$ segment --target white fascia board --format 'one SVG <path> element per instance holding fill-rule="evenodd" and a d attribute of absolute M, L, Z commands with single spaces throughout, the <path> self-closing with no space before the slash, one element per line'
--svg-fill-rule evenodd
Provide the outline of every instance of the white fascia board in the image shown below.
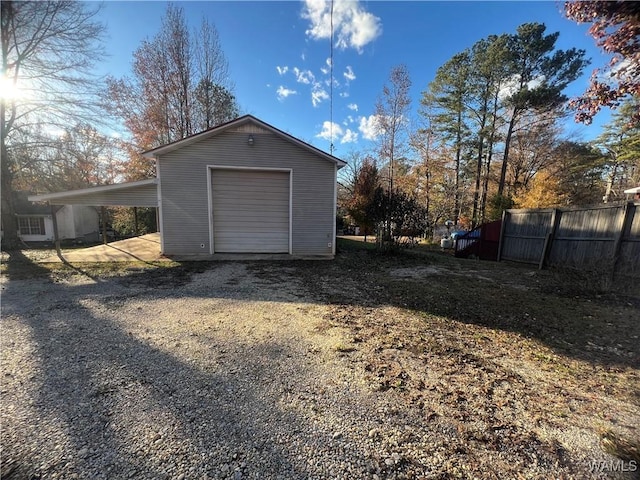
<path fill-rule="evenodd" d="M 38 195 L 28 196 L 28 200 L 34 202 L 57 200 L 65 198 L 79 196 L 96 193 L 115 191 L 138 187 L 147 185 L 158 184 L 156 177 L 155 179 L 150 179 L 125 183 L 91 187 L 83 189 L 74 190 Z"/>
<path fill-rule="evenodd" d="M 284 139 L 318 155 L 329 161 L 334 163 L 340 168 L 344 167 L 348 163 L 311 145 L 289 134 L 274 127 L 251 115 L 246 115 L 221 125 L 163 146 L 141 153 L 144 158 L 156 159 L 160 155 L 170 152 L 199 141 L 219 134 L 231 128 L 247 123 L 251 122 L 267 130 Z"/>

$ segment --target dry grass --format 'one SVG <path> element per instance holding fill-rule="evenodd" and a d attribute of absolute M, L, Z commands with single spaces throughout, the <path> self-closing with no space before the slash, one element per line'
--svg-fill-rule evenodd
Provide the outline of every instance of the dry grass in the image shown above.
<path fill-rule="evenodd" d="M 459 458 L 468 467 L 473 457 L 473 474 L 484 475 L 493 470 L 517 474 L 519 462 L 551 462 L 588 477 L 588 464 L 604 452 L 627 462 L 636 460 L 640 442 L 640 298 L 592 288 L 597 282 L 572 283 L 575 274 L 533 270 L 526 266 L 459 260 L 433 249 L 382 256 L 342 241 L 342 254 L 332 263 L 308 265 L 301 262 L 295 272 L 307 281 L 307 287 L 331 306 L 325 324 L 347 329 L 352 340 L 347 349 L 363 368 L 372 389 L 397 395 L 405 399 L 407 409 L 422 410 L 426 422 L 452 421 L 460 439 L 445 446 L 452 459 Z M 495 463 L 503 451 L 510 451 L 508 463 Z"/>

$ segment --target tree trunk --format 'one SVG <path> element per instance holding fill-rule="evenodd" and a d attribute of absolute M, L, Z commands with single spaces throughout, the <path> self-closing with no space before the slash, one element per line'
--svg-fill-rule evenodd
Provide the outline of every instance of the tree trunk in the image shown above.
<path fill-rule="evenodd" d="M 502 196 L 503 194 L 506 181 L 506 176 L 508 161 L 510 145 L 513 132 L 516 120 L 516 115 L 517 111 L 514 109 L 510 120 L 508 129 L 507 134 L 505 140 L 505 147 L 502 166 L 500 179 L 498 187 L 498 196 Z"/>
<path fill-rule="evenodd" d="M 16 104 L 7 100 L 1 100 L 0 105 L 0 179 L 1 198 L 0 207 L 3 236 L 2 241 L 2 248 L 6 250 L 14 250 L 19 248 L 18 230 L 13 201 L 13 190 L 12 186 L 13 174 L 8 153 L 7 142 L 9 132 L 16 117 Z M 9 49 L 9 32 L 6 28 L 8 19 L 13 16 L 13 2 L 4 2 L 2 10 L 2 24 L 3 28 L 2 35 L 2 72 L 7 72 L 8 66 L 7 62 Z M 10 112 L 7 112 L 7 107 L 11 102 Z"/>
<path fill-rule="evenodd" d="M 499 89 L 496 88 L 493 103 L 493 108 L 490 133 L 487 148 L 487 156 L 485 166 L 485 173 L 483 181 L 482 195 L 480 205 L 480 214 L 481 222 L 484 223 L 486 216 L 486 204 L 488 196 L 488 187 L 490 175 L 490 169 L 493 151 L 493 147 L 495 142 L 496 126 L 498 115 L 499 106 L 498 105 L 498 101 Z"/>
<path fill-rule="evenodd" d="M 616 173 L 617 173 L 618 165 L 619 164 L 615 163 L 607 180 L 607 182 L 605 194 L 603 198 L 603 203 L 608 203 L 610 199 L 612 193 L 613 185 L 615 181 Z"/>
<path fill-rule="evenodd" d="M 456 138 L 456 157 L 455 180 L 454 212 L 454 225 L 458 226 L 458 222 L 460 215 L 460 174 L 461 152 L 462 149 L 461 144 L 462 113 L 458 111 L 457 127 Z"/>
<path fill-rule="evenodd" d="M 491 138 L 488 148 L 486 161 L 485 166 L 485 175 L 484 175 L 482 192 L 480 204 L 480 214 L 481 222 L 484 223 L 486 216 L 486 206 L 488 195 L 488 186 L 490 174 L 490 168 L 492 159 L 493 145 L 493 141 Z"/>
<path fill-rule="evenodd" d="M 18 231 L 13 200 L 13 195 L 12 182 L 13 176 L 11 171 L 6 142 L 5 119 L 5 114 L 4 107 L 2 104 L 1 120 L 0 118 L 2 131 L 1 136 L 0 184 L 1 192 L 1 218 L 3 235 L 2 242 L 2 248 L 5 250 L 13 250 L 18 249 L 20 244 L 18 236 Z"/>
<path fill-rule="evenodd" d="M 486 118 L 487 102 L 485 100 L 478 138 L 479 145 L 478 146 L 478 150 L 476 171 L 473 202 L 472 221 L 472 229 L 476 227 L 479 223 L 478 221 L 479 214 L 479 204 L 481 180 L 483 163 L 484 131 L 486 123 Z"/>

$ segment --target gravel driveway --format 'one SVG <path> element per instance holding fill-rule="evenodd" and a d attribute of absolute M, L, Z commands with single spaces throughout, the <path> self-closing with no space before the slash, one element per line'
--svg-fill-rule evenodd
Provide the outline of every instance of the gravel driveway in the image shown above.
<path fill-rule="evenodd" d="M 368 308 L 366 301 L 352 307 L 328 301 L 326 294 L 358 295 L 357 285 L 345 279 L 327 277 L 322 285 L 304 280 L 301 269 L 314 271 L 314 263 L 220 263 L 172 279 L 134 266 L 122 275 L 75 274 L 59 278 L 45 270 L 35 278 L 2 278 L 2 478 L 85 479 L 309 479 L 468 478 L 503 478 L 501 472 L 524 472 L 522 478 L 602 478 L 576 462 L 586 459 L 610 461 L 588 430 L 573 428 L 562 446 L 552 437 L 564 427 L 562 418 L 546 439 L 533 434 L 526 411 L 544 391 L 524 377 L 526 364 L 505 367 L 509 355 L 500 353 L 496 334 L 495 361 L 454 352 L 445 342 L 492 341 L 492 330 L 467 325 L 440 335 L 433 325 L 432 357 L 411 345 L 425 330 L 424 318 L 395 307 Z M 552 380 L 534 371 L 531 378 L 550 390 Z M 519 385 L 532 399 L 524 403 L 508 385 Z M 353 333 L 359 329 L 383 332 L 364 340 Z M 405 326 L 402 334 L 393 333 L 390 321 Z M 633 424 L 638 408 L 625 405 Z M 458 379 L 470 385 L 463 395 Z M 493 393 L 482 393 L 492 381 Z M 460 342 L 460 352 L 471 349 Z M 460 413 L 465 423 L 452 418 Z M 537 431 L 551 428 L 545 423 Z"/>
<path fill-rule="evenodd" d="M 349 357 L 336 354 L 342 341 L 339 329 L 323 329 L 325 308 L 306 297 L 293 279 L 258 281 L 243 264 L 220 264 L 181 287 L 155 287 L 141 283 L 74 277 L 73 283 L 30 280 L 5 282 L 2 298 L 2 364 L 3 461 L 13 460 L 17 478 L 257 478 L 362 478 L 381 473 L 379 462 L 388 470 L 403 460 L 391 451 L 379 458 L 380 446 L 377 431 L 383 426 L 403 434 L 403 423 L 391 405 L 379 399 L 350 365 Z"/>

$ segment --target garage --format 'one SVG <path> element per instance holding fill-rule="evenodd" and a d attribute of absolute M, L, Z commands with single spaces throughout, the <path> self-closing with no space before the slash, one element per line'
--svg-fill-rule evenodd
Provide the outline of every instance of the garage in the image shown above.
<path fill-rule="evenodd" d="M 250 115 L 246 116 L 142 153 L 155 167 L 155 178 L 141 181 L 38 196 L 36 200 L 45 200 L 57 204 L 156 206 L 162 255 L 178 259 L 193 260 L 214 258 L 219 254 L 238 258 L 244 254 L 273 254 L 301 258 L 332 258 L 335 254 L 337 185 L 337 173 L 345 162 Z"/>
<path fill-rule="evenodd" d="M 291 174 L 290 170 L 211 167 L 211 205 L 213 233 L 213 249 L 215 253 L 290 253 L 290 180 Z"/>

